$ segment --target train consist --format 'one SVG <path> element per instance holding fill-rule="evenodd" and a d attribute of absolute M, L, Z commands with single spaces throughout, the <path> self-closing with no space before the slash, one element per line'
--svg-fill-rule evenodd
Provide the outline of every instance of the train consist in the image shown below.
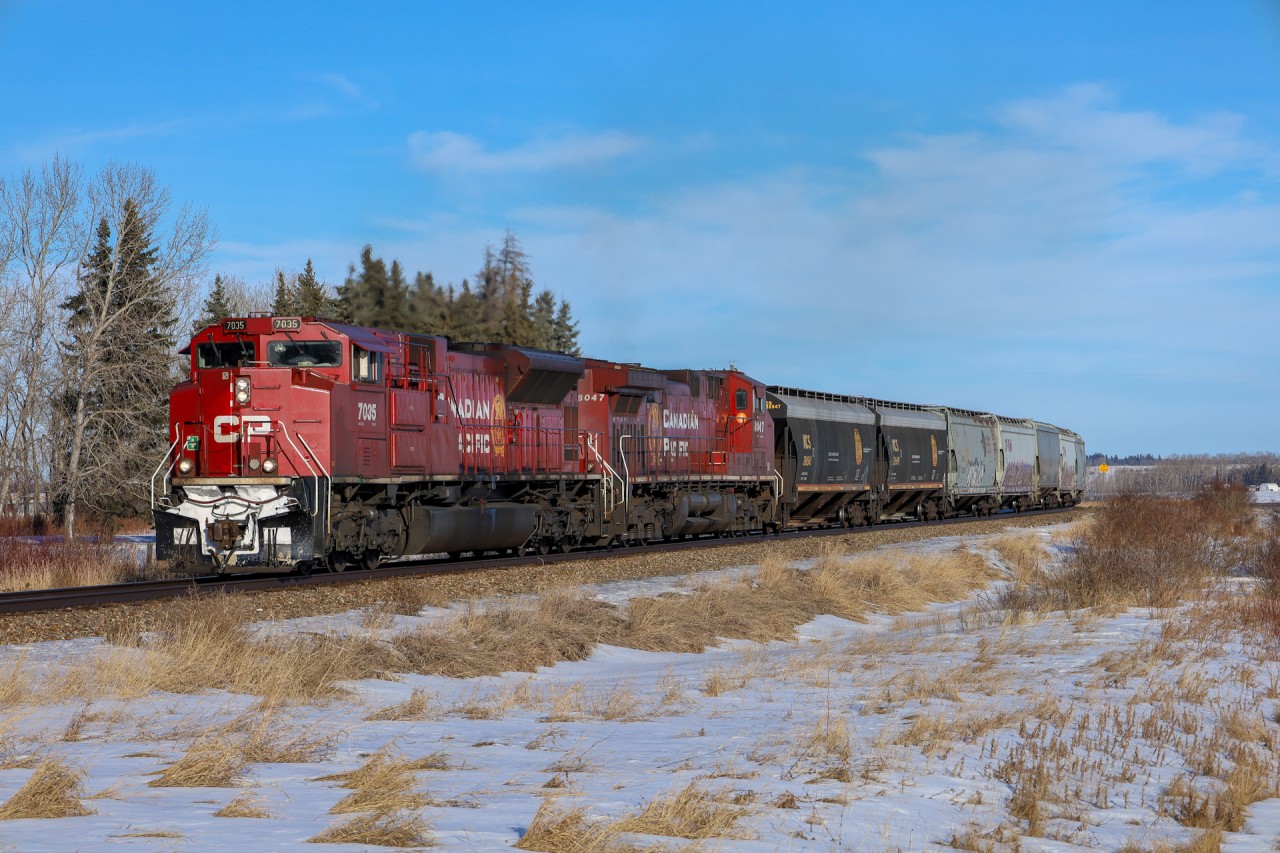
<path fill-rule="evenodd" d="M 903 518 L 929 518 L 1075 504 L 1083 493 L 1084 443 L 1074 432 L 1042 423 L 971 411 L 770 387 L 735 370 L 660 370 L 503 345 L 454 343 L 442 337 L 384 331 L 311 318 L 252 316 L 227 320 L 196 333 L 188 348 L 190 375 L 171 392 L 170 451 L 153 478 L 158 556 L 227 573 L 348 568 L 408 555 L 496 550 L 566 550 L 708 534 L 735 535 L 800 526 L 858 525 Z"/>

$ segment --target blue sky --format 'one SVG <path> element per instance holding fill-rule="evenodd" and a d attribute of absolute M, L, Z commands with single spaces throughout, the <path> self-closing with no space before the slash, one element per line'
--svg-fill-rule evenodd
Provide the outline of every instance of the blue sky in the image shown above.
<path fill-rule="evenodd" d="M 178 199 L 206 208 L 221 237 L 211 268 L 257 282 L 313 258 L 322 277 L 337 284 L 363 245 L 456 284 L 479 268 L 483 248 L 513 228 L 531 257 L 536 280 L 573 302 L 586 354 L 665 367 L 735 365 L 769 382 L 1030 415 L 1078 429 L 1095 451 L 1170 453 L 1280 450 L 1280 5 L 1260 2 L 1012 4 L 434 4 L 111 4 L 0 1 L 0 174 L 11 175 L 62 153 L 92 171 L 112 159 L 150 166 Z"/>

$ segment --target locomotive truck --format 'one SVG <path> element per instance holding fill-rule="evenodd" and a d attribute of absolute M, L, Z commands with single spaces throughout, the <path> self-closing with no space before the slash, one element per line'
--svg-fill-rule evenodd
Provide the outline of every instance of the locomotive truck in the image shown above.
<path fill-rule="evenodd" d="M 252 315 L 201 329 L 182 352 L 191 359 L 188 377 L 171 391 L 169 451 L 152 478 L 158 557 L 229 573 L 368 567 L 401 556 L 502 550 L 548 552 L 701 535 L 742 535 L 807 525 L 860 524 L 905 517 L 924 518 L 1075 503 L 1082 495 L 1084 450 L 1078 435 L 1049 425 L 981 413 L 770 387 L 736 370 L 662 370 L 507 345 L 452 342 L 445 337 L 380 330 L 314 318 Z"/>

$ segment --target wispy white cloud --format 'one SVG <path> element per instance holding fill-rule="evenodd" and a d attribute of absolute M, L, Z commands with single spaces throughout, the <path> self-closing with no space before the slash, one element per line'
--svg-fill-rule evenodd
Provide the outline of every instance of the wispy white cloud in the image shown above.
<path fill-rule="evenodd" d="M 359 99 L 363 93 L 362 87 L 351 80 L 348 76 L 338 73 L 326 72 L 309 75 L 306 79 L 321 83 L 352 99 Z"/>
<path fill-rule="evenodd" d="M 617 159 L 640 149 L 645 143 L 641 139 L 616 130 L 592 135 L 566 135 L 554 138 L 541 138 L 504 150 L 491 150 L 472 137 L 448 131 L 422 132 L 410 134 L 409 145 L 412 162 L 420 170 L 450 174 L 479 174 L 507 172 L 531 172 L 591 166 Z"/>
<path fill-rule="evenodd" d="M 90 130 L 73 130 L 41 140 L 15 146 L 14 156 L 22 161 L 31 162 L 46 159 L 53 153 L 74 154 L 90 149 L 101 144 L 164 136 L 182 132 L 194 126 L 196 122 L 192 119 L 184 118 L 150 123 L 131 123 L 126 125 Z"/>
<path fill-rule="evenodd" d="M 1150 165 L 1164 163 L 1179 167 L 1191 173 L 1210 173 L 1234 164 L 1273 165 L 1274 161 L 1263 146 L 1245 137 L 1243 116 L 1227 113 L 1209 114 L 1181 124 L 1151 111 L 1127 111 L 1118 107 L 1116 95 L 1105 86 L 1088 84 L 1069 88 L 1060 97 L 1014 102 L 1000 112 L 999 118 L 1011 131 L 1050 143 L 1060 148 L 1084 152 L 1117 165 Z"/>

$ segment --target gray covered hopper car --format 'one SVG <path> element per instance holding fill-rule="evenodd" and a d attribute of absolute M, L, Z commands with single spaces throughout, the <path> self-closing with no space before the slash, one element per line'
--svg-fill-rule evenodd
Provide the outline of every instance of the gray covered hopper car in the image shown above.
<path fill-rule="evenodd" d="M 1003 507 L 1019 510 L 1075 504 L 1083 497 L 1084 443 L 1077 434 L 1043 423 L 975 411 L 900 403 L 773 386 L 768 389 L 766 405 L 775 428 L 775 467 L 781 478 L 786 524 L 856 524 L 905 517 L 928 519 L 965 513 L 988 515 Z"/>
<path fill-rule="evenodd" d="M 948 430 L 948 468 L 946 489 L 950 512 L 971 512 L 977 515 L 988 515 L 999 509 L 1000 464 L 999 427 L 997 418 L 990 414 L 945 408 Z"/>

